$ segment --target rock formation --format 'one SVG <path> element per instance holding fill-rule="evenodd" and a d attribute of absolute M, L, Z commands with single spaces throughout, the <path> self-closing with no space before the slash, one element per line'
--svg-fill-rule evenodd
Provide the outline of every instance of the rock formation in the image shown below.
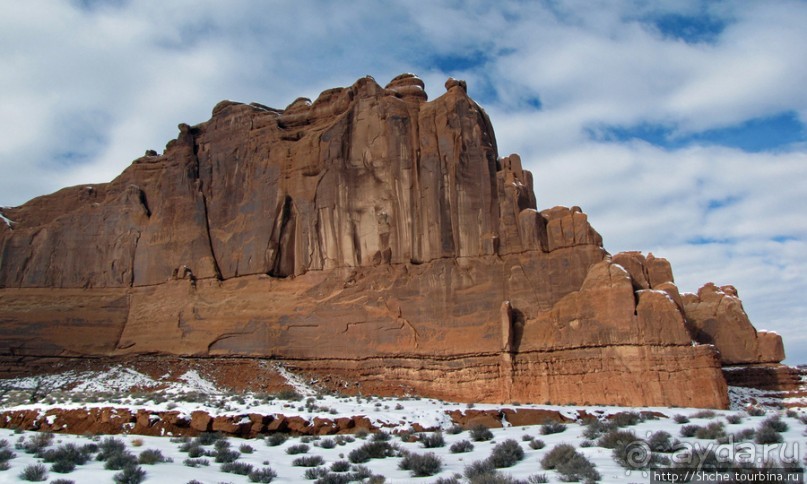
<path fill-rule="evenodd" d="M 210 120 L 195 126 L 183 125 L 161 155 L 149 150 L 111 183 L 67 188 L 1 212 L 10 222 L 0 224 L 0 352 L 7 360 L 148 354 L 273 358 L 345 391 L 421 394 L 459 400 L 726 407 L 728 395 L 720 364 L 781 361 L 781 340 L 773 334 L 754 331 L 733 291 L 707 286 L 696 296 L 678 294 L 668 261 L 634 252 L 609 256 L 600 237 L 579 207 L 537 210 L 531 173 L 523 169 L 519 155 L 499 157 L 492 125 L 482 108 L 467 96 L 465 82 L 448 79 L 445 94 L 429 102 L 420 79 L 408 74 L 396 77 L 384 89 L 368 76 L 349 87 L 326 90 L 313 102 L 302 97 L 283 110 L 225 101 L 215 106 Z"/>

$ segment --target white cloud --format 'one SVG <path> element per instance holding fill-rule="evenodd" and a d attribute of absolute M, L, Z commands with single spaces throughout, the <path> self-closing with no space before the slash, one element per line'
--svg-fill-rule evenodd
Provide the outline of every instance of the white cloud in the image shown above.
<path fill-rule="evenodd" d="M 176 124 L 203 122 L 219 99 L 256 101 L 282 108 L 298 96 L 316 97 L 320 91 L 370 74 L 382 84 L 401 72 L 414 71 L 424 78 L 431 98 L 441 95 L 447 75 L 464 78 L 491 115 L 503 155 L 518 151 L 535 175 L 539 206 L 581 205 L 611 250 L 648 249 L 671 260 L 680 285 L 688 291 L 709 280 L 736 285 L 758 326 L 779 330 L 801 362 L 807 362 L 807 343 L 800 327 L 806 316 L 803 254 L 807 237 L 806 199 L 798 181 L 807 179 L 807 149 L 803 143 L 775 153 L 747 153 L 731 148 L 693 146 L 667 151 L 642 142 L 598 143 L 589 139 L 586 129 L 612 125 L 664 124 L 683 135 L 792 111 L 807 121 L 807 63 L 803 63 L 803 46 L 807 44 L 807 5 L 803 2 L 602 1 L 528 2 L 359 2 L 349 8 L 340 3 L 321 1 L 282 2 L 189 0 L 170 2 L 94 2 L 93 9 L 80 9 L 77 4 L 54 0 L 47 2 L 7 2 L 0 5 L 0 133 L 0 205 L 13 205 L 66 185 L 109 180 L 147 149 L 161 149 L 176 133 Z M 650 22 L 667 14 L 708 15 L 725 28 L 709 42 L 689 42 L 664 35 Z M 694 245 L 687 242 L 699 238 L 725 242 Z M 732 203 L 709 211 L 709 204 L 727 200 Z M 542 110 L 534 110 L 526 101 L 541 100 Z"/>

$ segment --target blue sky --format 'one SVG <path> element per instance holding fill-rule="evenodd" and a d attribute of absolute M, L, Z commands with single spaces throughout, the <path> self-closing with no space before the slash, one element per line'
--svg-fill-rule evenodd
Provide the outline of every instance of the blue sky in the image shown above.
<path fill-rule="evenodd" d="M 325 88 L 350 84 L 368 73 L 384 84 L 401 72 L 415 72 L 425 80 L 430 98 L 440 96 L 447 76 L 466 79 L 471 95 L 489 111 L 503 156 L 517 151 L 535 176 L 538 207 L 581 205 L 611 251 L 640 250 L 671 259 L 679 288 L 693 292 L 705 282 L 736 285 L 755 326 L 783 333 L 790 362 L 807 364 L 807 281 L 807 216 L 802 208 L 807 206 L 807 66 L 803 54 L 807 41 L 807 1 L 583 0 L 468 2 L 359 1 L 350 5 L 313 0 L 289 2 L 186 0 L 158 2 L 129 0 L 44 0 L 40 2 L 4 2 L 0 7 L 0 128 L 0 205 L 15 205 L 70 184 L 109 181 L 147 149 L 161 150 L 182 122 L 194 124 L 208 119 L 213 106 L 223 98 L 283 107 L 299 96 L 314 98 Z"/>

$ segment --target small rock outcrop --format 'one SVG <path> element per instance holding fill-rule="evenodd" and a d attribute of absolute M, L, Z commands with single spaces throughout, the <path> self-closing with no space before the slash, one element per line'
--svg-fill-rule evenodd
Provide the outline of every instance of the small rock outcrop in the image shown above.
<path fill-rule="evenodd" d="M 399 394 L 409 392 L 459 400 L 724 407 L 729 403 L 720 364 L 782 360 L 781 339 L 752 329 L 735 293 L 705 289 L 697 296 L 679 295 L 668 261 L 632 252 L 611 256 L 579 207 L 537 210 L 532 174 L 523 168 L 519 155 L 500 157 L 489 117 L 468 95 L 464 81 L 448 79 L 445 94 L 428 102 L 421 79 L 404 73 L 383 88 L 368 76 L 349 87 L 326 90 L 314 102 L 300 97 L 283 110 L 228 101 L 217 104 L 209 121 L 193 126 L 179 124 L 179 134 L 160 155 L 150 150 L 110 183 L 68 188 L 1 212 L 14 223 L 0 224 L 0 356 L 18 363 L 28 358 L 138 355 L 229 356 L 277 359 L 340 390 Z"/>

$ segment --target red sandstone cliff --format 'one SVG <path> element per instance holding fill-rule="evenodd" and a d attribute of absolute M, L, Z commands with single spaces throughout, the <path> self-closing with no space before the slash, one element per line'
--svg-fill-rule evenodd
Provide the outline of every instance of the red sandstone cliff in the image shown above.
<path fill-rule="evenodd" d="M 0 223 L 0 353 L 7 358 L 138 354 L 221 355 L 277 358 L 335 385 L 360 385 L 363 392 L 415 392 L 452 399 L 725 407 L 728 400 L 720 363 L 780 361 L 783 356 L 779 337 L 754 330 L 732 291 L 703 289 L 698 296 L 679 295 L 667 261 L 633 252 L 610 256 L 579 207 L 537 211 L 531 176 L 516 155 L 499 158 L 492 126 L 485 112 L 467 95 L 463 81 L 448 80 L 445 94 L 428 103 L 420 79 L 402 74 L 383 89 L 369 76 L 350 87 L 324 91 L 314 103 L 300 98 L 284 110 L 224 101 L 214 108 L 211 120 L 195 126 L 180 125 L 180 135 L 159 155 L 150 151 L 108 184 L 67 188 L 2 212 L 13 224 Z"/>

